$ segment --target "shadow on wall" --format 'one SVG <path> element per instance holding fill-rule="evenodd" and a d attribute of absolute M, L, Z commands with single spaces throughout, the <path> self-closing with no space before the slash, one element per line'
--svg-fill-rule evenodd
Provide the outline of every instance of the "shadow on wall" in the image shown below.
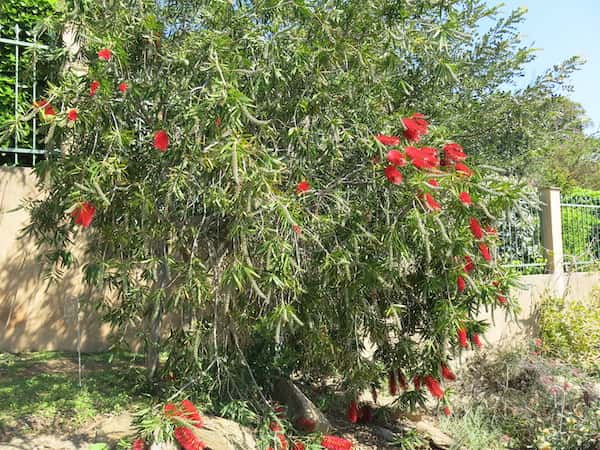
<path fill-rule="evenodd" d="M 18 237 L 29 219 L 27 211 L 20 207 L 24 199 L 39 195 L 35 185 L 36 179 L 31 169 L 23 168 L 0 168 L 0 351 L 13 352 L 48 350 L 76 351 L 78 344 L 78 316 L 82 352 L 102 351 L 108 347 L 109 326 L 101 324 L 91 305 L 87 303 L 80 271 L 73 269 L 65 273 L 61 281 L 49 283 L 45 278 L 40 255 L 31 239 Z M 80 302 L 78 313 L 78 298 Z"/>

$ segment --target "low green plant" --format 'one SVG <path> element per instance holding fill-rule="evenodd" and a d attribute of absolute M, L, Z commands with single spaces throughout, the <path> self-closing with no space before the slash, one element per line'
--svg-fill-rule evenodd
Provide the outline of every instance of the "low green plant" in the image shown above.
<path fill-rule="evenodd" d="M 591 373 L 600 374 L 600 293 L 597 290 L 588 302 L 578 301 L 566 301 L 565 299 L 549 297 L 544 300 L 540 308 L 540 333 L 542 340 L 542 349 L 545 354 L 562 359 L 582 368 Z"/>
<path fill-rule="evenodd" d="M 486 410 L 483 408 L 475 407 L 472 409 L 466 410 L 464 414 L 456 415 L 442 419 L 440 423 L 442 430 L 452 435 L 456 443 L 453 449 L 466 448 L 473 450 L 497 450 L 509 448 L 510 438 L 491 422 Z"/>

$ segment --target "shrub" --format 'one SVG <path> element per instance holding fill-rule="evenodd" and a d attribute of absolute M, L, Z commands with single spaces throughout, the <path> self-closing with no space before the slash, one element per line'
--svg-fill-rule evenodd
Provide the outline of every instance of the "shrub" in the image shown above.
<path fill-rule="evenodd" d="M 589 301 L 570 301 L 560 298 L 549 297 L 544 300 L 540 308 L 540 333 L 543 344 L 543 350 L 546 354 L 560 358 L 593 373 L 600 373 L 600 291 L 596 290 Z"/>

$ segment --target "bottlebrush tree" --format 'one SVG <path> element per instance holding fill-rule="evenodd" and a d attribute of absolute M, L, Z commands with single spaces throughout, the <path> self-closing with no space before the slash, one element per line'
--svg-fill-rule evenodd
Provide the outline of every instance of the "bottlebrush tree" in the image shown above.
<path fill-rule="evenodd" d="M 430 23 L 459 10 L 464 1 L 419 8 L 382 0 L 353 2 L 305 1 L 228 2 L 224 1 L 155 2 L 72 2 L 64 20 L 81 38 L 81 55 L 90 69 L 85 77 L 68 74 L 44 96 L 55 112 L 44 120 L 63 150 L 35 168 L 45 195 L 32 202 L 30 231 L 49 252 L 50 260 L 57 266 L 73 264 L 71 253 L 75 241 L 85 247 L 85 257 L 77 261 L 97 295 L 90 299 L 123 334 L 136 330 L 146 346 L 148 377 L 153 381 L 167 374 L 196 383 L 215 395 L 244 396 L 280 376 L 296 373 L 309 378 L 338 375 L 351 390 L 366 387 L 391 374 L 390 382 L 411 380 L 425 389 L 440 398 L 442 370 L 457 353 L 484 334 L 487 324 L 477 319 L 479 311 L 498 308 L 509 313 L 517 306 L 507 296 L 513 280 L 493 256 L 499 241 L 493 227 L 502 213 L 523 198 L 522 188 L 493 170 L 471 164 L 467 151 L 445 134 L 446 128 L 410 102 L 410 96 L 401 87 L 406 65 L 404 39 L 420 39 L 423 54 L 435 55 L 441 47 L 419 23 Z M 410 37 L 395 34 L 400 20 L 414 32 Z M 165 363 L 159 364 L 159 351 L 169 355 Z"/>

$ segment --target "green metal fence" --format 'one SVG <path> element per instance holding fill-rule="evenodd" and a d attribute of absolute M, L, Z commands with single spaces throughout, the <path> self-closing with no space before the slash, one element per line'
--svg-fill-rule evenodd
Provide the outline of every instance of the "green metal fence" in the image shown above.
<path fill-rule="evenodd" d="M 600 198 L 579 195 L 565 198 L 561 200 L 561 217 L 563 249 L 565 270 L 572 271 L 590 270 L 596 267 L 600 258 Z"/>
<path fill-rule="evenodd" d="M 20 165 L 31 166 L 44 157 L 45 151 L 40 140 L 37 119 L 34 115 L 27 123 L 20 122 L 20 126 L 9 127 L 11 123 L 17 123 L 17 119 L 23 119 L 23 111 L 28 110 L 32 102 L 38 99 L 38 60 L 39 52 L 49 48 L 37 42 L 36 35 L 28 36 L 26 32 L 17 25 L 11 29 L 0 29 L 0 46 L 6 46 L 10 48 L 14 63 L 14 72 L 7 74 L 0 74 L 5 78 L 14 80 L 14 96 L 13 111 L 9 112 L 7 120 L 0 124 L 0 135 L 4 136 L 4 132 L 13 128 L 14 132 L 4 138 L 0 143 L 0 165 Z"/>

